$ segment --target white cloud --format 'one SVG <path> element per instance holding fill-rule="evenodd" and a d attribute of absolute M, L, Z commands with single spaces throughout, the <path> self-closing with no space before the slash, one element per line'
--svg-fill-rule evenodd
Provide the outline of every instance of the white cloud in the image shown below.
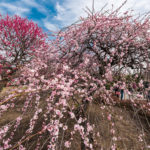
<path fill-rule="evenodd" d="M 38 11 L 43 13 L 46 14 L 48 13 L 45 7 L 41 5 L 34 0 L 22 0 L 18 2 L 19 5 L 23 5 L 23 4 L 27 6 L 36 8 Z"/>
<path fill-rule="evenodd" d="M 92 1 L 94 0 L 65 0 L 60 4 L 61 3 L 56 3 L 56 6 L 57 14 L 54 18 L 55 20 L 60 21 L 63 26 L 66 26 L 71 24 L 78 20 L 80 16 L 86 16 L 86 14 L 84 10 L 87 7 L 91 9 L 92 9 Z M 126 4 L 125 4 L 121 10 L 124 11 L 128 10 L 126 9 L 134 9 L 136 14 L 141 13 L 148 11 L 149 11 L 150 1 L 150 0 L 128 0 Z M 112 8 L 112 3 L 114 6 L 114 8 L 118 8 L 125 0 L 96 0 L 94 1 L 95 5 L 95 10 L 97 11 L 101 10 L 101 9 L 105 4 L 109 4 L 106 6 L 106 10 L 108 8 Z"/>
<path fill-rule="evenodd" d="M 56 26 L 58 25 L 52 24 L 50 22 L 46 21 L 44 21 L 44 24 L 45 28 L 46 28 L 51 31 L 58 31 L 60 29 Z"/>
<path fill-rule="evenodd" d="M 16 14 L 21 16 L 25 16 L 25 12 L 26 13 L 30 12 L 31 8 L 35 8 L 40 12 L 44 14 L 48 15 L 49 11 L 46 9 L 47 8 L 43 6 L 38 3 L 34 0 L 19 0 L 14 2 L 12 1 L 11 3 L 5 2 L 0 2 L 0 11 L 4 13 L 4 12 L 6 13 L 8 12 L 12 14 Z"/>
<path fill-rule="evenodd" d="M 2 15 L 4 12 L 8 12 L 16 14 L 21 16 L 25 13 L 29 12 L 29 9 L 27 8 L 20 7 L 7 3 L 0 3 L 0 8 L 2 11 Z"/>
<path fill-rule="evenodd" d="M 55 15 L 55 19 L 57 20 L 61 20 L 59 21 L 63 20 L 62 16 L 63 17 L 64 14 L 65 16 L 66 10 L 62 7 L 64 6 L 61 6 L 57 1 L 56 5 L 56 9 L 58 13 L 56 17 Z"/>

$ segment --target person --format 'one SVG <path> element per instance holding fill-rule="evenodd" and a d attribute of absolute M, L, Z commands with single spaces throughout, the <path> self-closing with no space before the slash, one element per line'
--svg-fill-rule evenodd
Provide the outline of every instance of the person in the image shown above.
<path fill-rule="evenodd" d="M 149 101 L 150 99 L 150 90 L 148 90 L 147 95 L 147 101 Z"/>
<path fill-rule="evenodd" d="M 119 86 L 117 84 L 114 89 L 115 93 L 115 95 L 119 98 L 120 93 L 119 90 Z"/>
<path fill-rule="evenodd" d="M 125 85 L 122 83 L 120 88 L 121 100 L 123 100 L 124 96 L 124 91 Z"/>
<path fill-rule="evenodd" d="M 121 94 L 121 100 L 123 100 L 124 94 L 124 89 L 122 89 L 120 90 Z"/>
<path fill-rule="evenodd" d="M 148 91 L 149 86 L 149 82 L 147 81 L 145 81 L 143 82 L 144 86 L 144 90 L 143 94 L 145 99 L 148 101 L 150 98 L 150 91 Z"/>
<path fill-rule="evenodd" d="M 129 100 L 133 98 L 132 96 L 133 92 L 132 86 L 129 84 L 128 91 L 130 92 L 129 96 Z"/>

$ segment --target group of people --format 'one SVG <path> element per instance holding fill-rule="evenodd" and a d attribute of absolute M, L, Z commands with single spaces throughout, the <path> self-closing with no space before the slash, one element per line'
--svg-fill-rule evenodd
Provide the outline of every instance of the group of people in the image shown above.
<path fill-rule="evenodd" d="M 115 95 L 122 100 L 125 98 L 125 83 L 120 83 L 118 84 L 114 87 Z M 130 93 L 134 93 L 132 92 L 136 90 L 136 83 L 131 84 L 133 85 L 129 85 L 129 87 L 127 87 Z M 131 98 L 129 94 L 129 100 Z"/>
<path fill-rule="evenodd" d="M 126 87 L 130 93 L 135 93 L 133 92 L 137 93 L 137 92 L 142 94 L 144 98 L 148 101 L 150 101 L 150 83 L 148 82 L 144 82 L 143 85 L 144 85 L 143 89 L 138 89 L 136 83 L 132 83 L 134 84 L 127 86 L 129 87 Z M 116 96 L 122 100 L 125 98 L 125 84 L 121 83 L 117 84 L 114 86 L 114 91 Z M 130 98 L 133 98 L 133 95 L 131 94 L 128 95 L 130 100 Z"/>

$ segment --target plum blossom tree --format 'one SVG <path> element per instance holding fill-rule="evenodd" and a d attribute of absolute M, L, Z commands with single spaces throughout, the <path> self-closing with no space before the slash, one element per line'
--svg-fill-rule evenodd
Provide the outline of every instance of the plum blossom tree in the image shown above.
<path fill-rule="evenodd" d="M 13 92 L 3 98 L 0 102 L 0 117 L 4 117 L 5 112 L 17 108 L 17 102 L 22 102 L 20 113 L 14 120 L 1 126 L 0 129 L 0 149 L 37 149 L 35 150 L 45 149 L 54 150 L 71 149 L 76 136 L 79 135 L 80 143 L 80 149 L 83 150 L 89 149 L 93 150 L 97 148 L 97 140 L 100 135 L 95 129 L 95 125 L 91 123 L 87 112 L 89 105 L 95 102 L 102 104 L 99 109 L 105 109 L 105 104 L 109 105 L 110 107 L 115 104 L 112 94 L 113 86 L 118 83 L 122 82 L 126 88 L 128 86 L 123 77 L 114 82 L 114 78 L 112 73 L 114 68 L 133 68 L 137 67 L 148 59 L 147 55 L 149 47 L 149 42 L 150 36 L 148 31 L 150 26 L 148 16 L 141 21 L 126 13 L 119 15 L 119 11 L 118 9 L 108 14 L 102 12 L 91 14 L 86 18 L 82 18 L 80 23 L 70 26 L 65 30 L 58 33 L 55 39 L 50 42 L 50 54 L 38 55 L 38 57 L 32 59 L 31 63 L 25 64 L 24 65 L 20 72 L 21 75 L 16 82 L 20 87 L 20 80 L 28 83 L 26 87 L 13 89 Z M 112 114 L 107 112 L 105 119 L 110 122 L 110 130 L 112 137 L 110 148 L 113 150 L 117 149 L 117 138 L 115 135 L 115 127 Z M 23 126 L 28 114 L 29 114 L 27 125 L 21 130 L 23 134 L 18 134 L 21 126 Z M 141 88 L 144 87 L 141 80 L 136 86 Z M 48 73 L 48 71 L 52 64 L 53 71 Z M 144 134 L 140 134 L 140 140 L 141 142 Z M 35 139 L 34 143 L 30 145 L 31 139 Z M 110 87 L 106 88 L 108 82 L 111 82 Z M 147 145 L 147 143 L 143 140 L 143 144 Z M 140 107 L 146 108 L 145 104 Z M 132 99 L 133 105 L 136 105 Z M 17 139 L 15 135 L 19 135 Z M 41 40 L 43 37 L 42 33 Z M 139 111 L 138 109 L 135 114 Z M 36 42 L 40 43 L 41 41 Z"/>
<path fill-rule="evenodd" d="M 144 64 L 148 59 L 148 52 L 150 48 L 150 43 L 149 45 L 150 38 L 150 34 L 149 30 L 150 26 L 149 19 L 149 14 L 141 17 L 133 17 L 130 12 L 126 12 L 122 15 L 118 15 L 118 10 L 107 13 L 109 12 L 103 13 L 96 13 L 94 14 L 89 12 L 88 18 L 81 18 L 82 21 L 67 28 L 58 34 L 57 42 L 58 43 L 58 48 L 61 52 L 62 60 L 67 62 L 71 67 L 79 67 L 84 63 L 87 69 L 93 74 L 94 72 L 101 76 L 105 74 L 108 70 L 111 71 L 115 68 L 122 70 L 125 68 L 136 69 L 140 68 L 140 66 Z M 109 75 L 111 74 L 109 71 Z"/>
<path fill-rule="evenodd" d="M 26 62 L 30 61 L 33 56 L 35 56 L 36 53 L 38 48 L 42 47 L 45 43 L 46 35 L 38 25 L 33 22 L 32 20 L 28 20 L 27 18 L 23 18 L 19 16 L 15 15 L 16 16 L 12 16 L 6 15 L 8 16 L 1 16 L 0 19 L 0 63 L 1 73 L 6 73 L 8 70 L 12 72 L 20 65 L 24 64 Z"/>

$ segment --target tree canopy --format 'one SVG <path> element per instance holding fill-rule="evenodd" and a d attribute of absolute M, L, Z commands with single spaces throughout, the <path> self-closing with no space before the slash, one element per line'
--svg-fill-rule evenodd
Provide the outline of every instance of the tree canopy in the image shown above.
<path fill-rule="evenodd" d="M 8 16 L 1 16 L 0 19 L 0 60 L 1 72 L 2 74 L 7 72 L 8 68 L 11 72 L 12 71 L 20 65 L 25 64 L 23 63 L 27 62 L 36 54 L 37 50 L 45 44 L 46 34 L 44 33 L 43 32 L 41 28 L 31 20 L 26 19 L 28 18 L 23 18 L 19 16 L 15 15 L 16 16 L 12 16 L 6 15 Z"/>

